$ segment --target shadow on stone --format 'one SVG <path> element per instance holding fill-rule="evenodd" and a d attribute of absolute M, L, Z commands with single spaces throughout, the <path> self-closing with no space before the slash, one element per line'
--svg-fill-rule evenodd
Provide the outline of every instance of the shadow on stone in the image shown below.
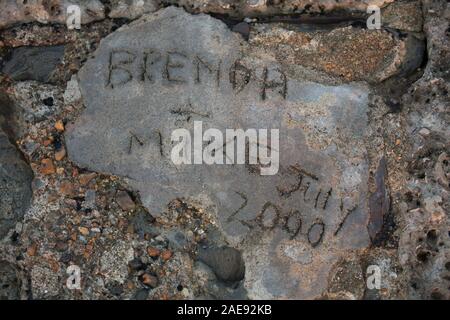
<path fill-rule="evenodd" d="M 218 248 L 212 248 L 200 249 L 198 257 L 200 261 L 201 261 L 210 267 L 214 272 L 217 278 L 225 282 L 230 283 L 243 280 L 245 275 L 245 265 L 240 251 L 230 247 L 225 246 Z"/>

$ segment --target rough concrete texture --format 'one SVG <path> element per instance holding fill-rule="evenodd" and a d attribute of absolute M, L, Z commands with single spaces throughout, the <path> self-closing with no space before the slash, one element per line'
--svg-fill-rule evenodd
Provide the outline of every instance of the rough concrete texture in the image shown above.
<path fill-rule="evenodd" d="M 139 17 L 146 13 L 154 12 L 159 8 L 158 1 L 154 0 L 113 0 L 111 3 L 110 13 L 109 11 L 108 16 L 111 18 L 121 18 L 134 19 Z"/>
<path fill-rule="evenodd" d="M 312 14 L 322 14 L 342 10 L 346 10 L 356 12 L 361 11 L 365 12 L 368 5 L 376 5 L 380 8 L 396 1 L 394 0 L 366 0 L 362 1 L 356 0 L 320 0 L 316 1 L 304 0 L 291 0 L 281 1 L 277 0 L 273 1 L 263 0 L 211 0 L 161 0 L 165 4 L 175 4 L 182 7 L 191 12 L 197 13 L 202 12 L 206 13 L 223 14 L 235 17 L 247 17 L 260 16 L 277 15 L 301 13 Z"/>
<path fill-rule="evenodd" d="M 387 26 L 391 28 L 412 32 L 421 32 L 423 24 L 423 18 L 421 5 L 420 1 L 403 1 L 396 1 L 391 5 L 385 7 L 382 11 L 382 23 Z"/>
<path fill-rule="evenodd" d="M 6 152 L 0 154 L 0 166 L 8 168 L 1 200 L 11 210 L 11 193 L 18 199 L 13 218 L 0 222 L 5 231 L 0 243 L 0 297 L 11 299 L 295 299 L 449 299 L 450 269 L 448 225 L 449 199 L 449 31 L 450 9 L 447 1 L 243 1 L 206 1 L 169 1 L 178 7 L 167 7 L 168 1 L 104 1 L 95 17 L 84 17 L 82 30 L 66 30 L 62 14 L 48 19 L 49 2 L 30 1 L 35 10 L 26 17 L 20 2 L 0 2 L 2 7 L 15 10 L 0 27 L 0 64 L 5 65 L 13 56 L 30 66 L 34 60 L 24 52 L 33 47 L 44 55 L 55 46 L 64 46 L 61 62 L 52 66 L 52 76 L 38 79 L 39 69 L 30 68 L 30 77 L 22 80 L 0 72 L 0 124 Z M 280 128 L 280 171 L 274 176 L 261 176 L 259 165 L 173 165 L 170 161 L 170 133 L 176 128 L 193 129 L 193 122 L 203 120 L 203 128 Z M 383 22 L 381 30 L 365 30 L 366 6 L 375 3 L 381 6 Z M 70 289 L 66 284 L 74 265 L 81 270 L 81 289 Z M 381 276 L 380 288 L 369 287 L 371 267 L 377 266 Z M 9 177 L 19 162 L 24 180 Z"/>
<path fill-rule="evenodd" d="M 405 74 L 417 69 L 422 62 L 425 49 L 424 42 L 412 35 L 400 40 L 390 33 L 384 30 L 374 31 L 350 27 L 337 28 L 329 32 L 305 33 L 287 29 L 281 26 L 265 25 L 257 25 L 250 37 L 250 44 L 269 49 L 277 46 L 277 59 L 292 64 L 298 64 L 320 70 L 332 75 L 344 78 L 349 81 L 364 80 L 372 83 L 381 82 L 397 74 Z"/>
<path fill-rule="evenodd" d="M 450 206 L 449 164 L 448 160 L 450 132 L 448 110 L 450 105 L 449 94 L 450 65 L 449 54 L 449 27 L 450 9 L 448 4 L 424 0 L 423 5 L 427 14 L 424 23 L 424 30 L 427 36 L 427 44 L 429 59 L 424 76 L 411 87 L 410 94 L 403 97 L 403 102 L 407 109 L 406 124 L 409 135 L 408 164 L 408 175 L 405 180 L 406 186 L 406 196 L 401 208 L 401 213 L 404 218 L 402 226 L 405 228 L 399 239 L 399 256 L 401 264 L 410 274 L 409 294 L 417 298 L 424 297 L 435 299 L 449 299 L 448 285 L 450 268 L 449 241 L 450 240 L 448 215 Z"/>
<path fill-rule="evenodd" d="M 65 24 L 68 16 L 67 9 L 72 5 L 78 5 L 81 13 L 81 23 L 85 24 L 94 21 L 104 19 L 104 6 L 100 1 L 94 0 L 76 0 L 78 1 L 54 0 L 47 1 L 45 0 L 32 1 L 20 0 L 2 0 L 0 3 L 1 7 L 0 16 L 0 29 L 9 27 L 19 23 L 36 22 L 45 24 L 50 23 L 58 23 Z"/>

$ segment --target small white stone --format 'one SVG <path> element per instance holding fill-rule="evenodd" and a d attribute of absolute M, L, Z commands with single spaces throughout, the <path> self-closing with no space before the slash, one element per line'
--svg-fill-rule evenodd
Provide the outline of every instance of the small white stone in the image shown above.
<path fill-rule="evenodd" d="M 181 293 L 184 297 L 188 298 L 190 294 L 189 290 L 187 288 L 183 288 L 183 291 L 182 289 Z"/>
<path fill-rule="evenodd" d="M 78 84 L 78 82 L 75 76 L 72 76 L 71 80 L 67 82 L 66 90 L 65 91 L 63 95 L 65 105 L 66 104 L 68 104 L 76 102 L 80 100 L 81 98 L 81 93 Z"/>
<path fill-rule="evenodd" d="M 15 232 L 20 234 L 22 232 L 23 226 L 21 222 L 18 222 L 15 227 Z"/>

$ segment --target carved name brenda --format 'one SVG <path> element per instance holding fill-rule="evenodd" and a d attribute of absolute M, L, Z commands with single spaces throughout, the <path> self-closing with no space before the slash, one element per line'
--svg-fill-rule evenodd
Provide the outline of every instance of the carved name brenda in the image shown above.
<path fill-rule="evenodd" d="M 239 59 L 229 66 L 224 66 L 221 59 L 214 61 L 197 54 L 191 55 L 178 50 L 162 51 L 155 49 L 148 49 L 141 51 L 129 49 L 113 49 L 109 54 L 108 70 L 105 84 L 107 88 L 116 88 L 135 81 L 153 84 L 157 81 L 164 85 L 170 85 L 177 84 L 181 85 L 191 83 L 200 85 L 206 82 L 213 83 L 216 87 L 220 86 L 222 81 L 228 81 L 235 93 L 239 93 L 253 80 L 258 83 L 260 99 L 267 100 L 269 91 L 286 99 L 288 89 L 287 78 L 283 71 L 279 69 L 271 69 L 264 67 L 259 70 L 246 67 Z"/>

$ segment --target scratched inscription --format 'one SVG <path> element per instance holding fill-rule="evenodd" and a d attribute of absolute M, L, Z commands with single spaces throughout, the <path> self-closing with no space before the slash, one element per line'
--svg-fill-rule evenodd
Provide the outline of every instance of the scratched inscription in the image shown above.
<path fill-rule="evenodd" d="M 367 157 L 364 142 L 367 118 L 368 92 L 359 86 L 316 83 L 304 79 L 295 66 L 286 65 L 267 53 L 263 56 L 254 54 L 240 35 L 233 33 L 220 21 L 202 15 L 192 16 L 181 9 L 167 8 L 148 18 L 115 32 L 103 40 L 94 57 L 86 62 L 79 74 L 81 90 L 86 109 L 73 125 L 67 127 L 66 140 L 70 158 L 81 167 L 122 176 L 139 192 L 143 203 L 154 216 L 165 215 L 172 200 L 179 199 L 201 206 L 216 217 L 218 227 L 230 244 L 248 253 L 245 267 L 263 268 L 261 273 L 253 276 L 270 290 L 295 290 L 294 297 L 305 297 L 322 286 L 313 287 L 301 282 L 312 280 L 313 274 L 294 278 L 284 277 L 292 263 L 316 264 L 317 272 L 323 272 L 343 252 L 365 247 L 369 242 L 367 231 Z M 223 132 L 227 129 L 279 129 L 279 172 L 272 176 L 260 176 L 261 165 L 252 164 L 207 164 L 175 165 L 170 156 L 174 143 L 170 138 L 174 130 L 182 128 L 192 133 L 196 121 L 203 121 L 203 131 L 213 128 Z M 263 275 L 269 270 L 280 277 L 272 281 Z M 262 262 L 256 260 L 265 251 L 269 257 Z M 222 152 L 232 140 L 224 143 Z M 212 141 L 204 140 L 206 146 Z M 248 143 L 246 153 L 251 149 Z M 252 290 L 251 282 L 247 289 Z"/>
<path fill-rule="evenodd" d="M 284 72 L 279 68 L 269 69 L 266 65 L 258 70 L 246 66 L 238 59 L 229 66 L 223 66 L 222 60 L 211 62 L 197 54 L 190 55 L 180 51 L 174 50 L 163 52 L 157 49 L 144 49 L 142 52 L 127 48 L 125 49 L 114 49 L 109 52 L 105 87 L 113 89 L 131 83 L 135 81 L 150 85 L 158 81 L 162 84 L 167 85 L 175 84 L 179 85 L 193 83 L 197 85 L 207 82 L 219 88 L 222 80 L 228 82 L 236 94 L 245 89 L 253 79 L 257 84 L 257 89 L 255 93 L 263 100 L 269 99 L 269 92 L 275 93 L 286 99 L 288 91 L 288 80 Z"/>
<path fill-rule="evenodd" d="M 333 194 L 333 187 L 328 179 L 320 178 L 315 174 L 301 167 L 300 163 L 296 163 L 287 167 L 282 167 L 276 184 L 267 183 L 272 190 L 273 200 L 267 201 L 262 198 L 258 201 L 260 208 L 253 208 L 253 215 L 248 219 L 240 217 L 241 213 L 245 212 L 252 190 L 237 189 L 230 191 L 239 196 L 235 210 L 231 210 L 224 223 L 236 221 L 252 230 L 256 229 L 265 230 L 281 229 L 292 239 L 302 236 L 313 247 L 320 245 L 326 232 L 330 232 L 335 238 L 344 226 L 350 214 L 355 211 L 357 205 L 353 204 L 352 208 L 344 207 L 344 200 L 345 194 Z M 160 129 L 147 130 L 147 134 L 138 135 L 131 131 L 127 134 L 128 143 L 122 151 L 130 155 L 144 151 L 149 152 L 165 162 L 170 166 L 170 159 L 169 155 L 171 146 L 170 139 L 166 139 Z M 175 116 L 174 125 L 181 126 L 192 122 L 192 118 L 209 119 L 211 114 L 196 112 L 194 106 L 190 105 L 183 106 L 167 110 L 169 116 Z M 336 212 L 336 219 L 331 223 L 326 221 L 320 213 L 329 210 L 332 205 L 331 211 Z M 257 165 L 251 165 L 247 163 L 245 166 L 246 174 L 255 177 L 259 176 Z M 320 214 L 311 219 L 311 212 L 317 212 Z M 189 201 L 189 197 L 185 195 L 181 199 Z M 287 202 L 291 205 L 282 205 Z M 235 166 L 230 170 L 236 170 Z"/>

